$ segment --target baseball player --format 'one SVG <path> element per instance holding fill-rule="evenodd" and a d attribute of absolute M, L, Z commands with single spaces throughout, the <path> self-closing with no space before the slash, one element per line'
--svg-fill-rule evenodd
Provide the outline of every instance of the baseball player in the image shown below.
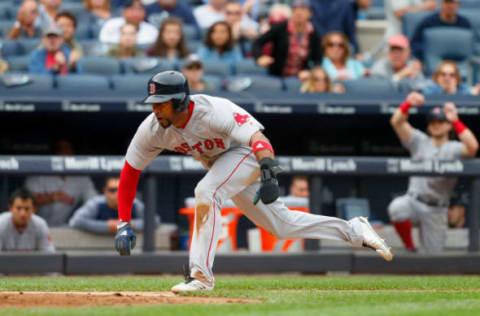
<path fill-rule="evenodd" d="M 190 96 L 187 81 L 181 72 L 167 71 L 156 74 L 148 81 L 148 96 L 143 103 L 152 104 L 153 111 L 141 124 L 128 147 L 125 164 L 121 172 L 119 191 L 119 217 L 120 221 L 114 245 L 121 255 L 128 255 L 135 244 L 135 236 L 130 224 L 130 215 L 140 173 L 161 151 L 168 150 L 190 155 L 202 162 L 209 171 L 195 188 L 195 222 L 189 261 L 190 272 L 185 281 L 173 287 L 172 292 L 211 290 L 215 287 L 212 267 L 221 227 L 220 214 L 222 204 L 231 198 L 250 220 L 282 239 L 299 238 L 343 240 L 355 246 L 365 246 L 373 249 L 386 260 L 392 260 L 390 249 L 371 227 L 366 218 L 357 218 L 347 221 L 341 219 L 291 211 L 278 200 L 279 190 L 276 176 L 279 170 L 272 146 L 262 132 L 264 127 L 246 111 L 227 99 L 200 94 Z"/>
<path fill-rule="evenodd" d="M 459 118 L 455 104 L 449 102 L 445 103 L 443 109 L 437 107 L 432 110 L 427 117 L 428 123 L 428 135 L 412 127 L 408 122 L 409 109 L 413 106 L 418 107 L 424 104 L 425 100 L 423 94 L 412 92 L 391 118 L 391 125 L 405 148 L 409 150 L 412 159 L 442 159 L 449 160 L 474 157 L 478 149 L 478 143 L 476 137 L 462 122 Z M 394 199 L 388 207 L 390 218 L 401 239 L 409 251 L 416 251 L 411 234 L 412 223 L 420 226 L 423 251 L 428 252 L 438 252 L 443 248 L 446 237 L 447 221 L 447 209 L 451 194 L 455 186 L 456 178 L 450 177 L 416 177 L 410 177 L 407 194 Z M 449 141 L 449 134 L 453 127 L 460 141 Z"/>

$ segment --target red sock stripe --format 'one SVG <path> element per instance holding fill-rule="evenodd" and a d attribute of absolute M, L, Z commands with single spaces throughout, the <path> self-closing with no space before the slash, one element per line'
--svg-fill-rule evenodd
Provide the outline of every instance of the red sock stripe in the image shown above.
<path fill-rule="evenodd" d="M 414 249 L 414 245 L 411 230 L 412 232 L 412 228 L 410 220 L 405 220 L 407 221 L 399 222 L 392 222 L 392 223 L 404 244 L 407 249 Z"/>

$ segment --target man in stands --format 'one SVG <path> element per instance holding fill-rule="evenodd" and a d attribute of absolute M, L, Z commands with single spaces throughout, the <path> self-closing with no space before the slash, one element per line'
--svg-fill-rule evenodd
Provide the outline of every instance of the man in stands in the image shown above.
<path fill-rule="evenodd" d="M 152 44 L 156 39 L 158 35 L 158 31 L 156 27 L 151 24 L 144 21 L 146 14 L 142 2 L 139 0 L 128 0 L 125 4 L 122 17 L 115 17 L 106 21 L 101 30 L 99 36 L 100 42 L 110 44 L 118 44 L 120 39 L 121 28 L 123 25 L 128 23 L 137 26 L 138 30 L 137 35 L 137 45 Z"/>
<path fill-rule="evenodd" d="M 106 177 L 104 188 L 104 194 L 91 198 L 80 208 L 76 211 L 69 222 L 69 226 L 89 232 L 99 234 L 115 234 L 117 230 L 118 218 L 118 195 L 119 177 L 117 176 Z M 133 220 L 131 222 L 133 229 L 137 231 L 143 231 L 144 223 L 144 204 L 135 198 L 132 210 L 132 216 Z"/>
<path fill-rule="evenodd" d="M 207 29 L 211 27 L 214 23 L 225 20 L 225 7 L 228 0 L 209 0 L 208 3 L 195 8 L 193 13 L 199 25 L 202 29 Z"/>
<path fill-rule="evenodd" d="M 36 25 L 37 18 L 39 14 L 38 5 L 35 0 L 24 0 L 21 5 L 18 11 L 17 18 L 13 26 L 8 34 L 8 39 L 29 38 L 39 38 L 41 35 L 41 28 Z"/>
<path fill-rule="evenodd" d="M 387 22 L 387 27 L 385 35 L 387 41 L 391 36 L 403 33 L 402 32 L 402 20 L 404 15 L 410 13 L 414 12 L 427 11 L 433 11 L 437 9 L 437 0 L 385 0 L 385 10 Z"/>
<path fill-rule="evenodd" d="M 158 0 L 150 4 L 145 7 L 146 13 L 146 20 L 153 25 L 157 26 L 158 29 L 166 17 L 172 16 L 180 18 L 185 24 L 192 26 L 200 33 L 200 29 L 191 9 L 188 5 L 181 1 L 175 0 Z"/>
<path fill-rule="evenodd" d="M 423 37 L 426 29 L 437 27 L 453 27 L 471 30 L 472 28 L 471 24 L 468 19 L 458 14 L 457 11 L 460 5 L 460 0 L 443 0 L 440 11 L 431 15 L 424 19 L 416 29 L 414 34 L 411 40 L 412 52 L 415 57 L 420 60 L 423 61 L 424 38 Z"/>
<path fill-rule="evenodd" d="M 69 61 L 70 51 L 63 41 L 63 31 L 57 24 L 51 24 L 44 30 L 42 40 L 43 46 L 34 50 L 30 55 L 29 68 L 29 72 L 33 74 L 42 74 L 65 75 L 69 74 Z"/>
<path fill-rule="evenodd" d="M 83 55 L 83 50 L 81 46 L 74 37 L 77 25 L 77 19 L 71 12 L 63 11 L 56 15 L 55 22 L 63 29 L 63 38 L 64 42 L 70 50 L 69 58 L 69 67 L 72 71 L 76 69 L 76 63 Z"/>
<path fill-rule="evenodd" d="M 9 205 L 9 212 L 2 213 L 0 216 L 0 252 L 7 251 L 35 251 L 54 252 L 55 250 L 50 238 L 47 224 L 44 219 L 34 214 L 36 208 L 35 197 L 31 192 L 25 189 L 19 189 L 11 195 Z"/>
<path fill-rule="evenodd" d="M 44 28 L 51 24 L 55 22 L 55 18 L 62 4 L 62 0 L 41 0 L 41 3 L 39 9 L 39 18 L 38 16 L 39 22 L 38 21 L 40 28 Z"/>

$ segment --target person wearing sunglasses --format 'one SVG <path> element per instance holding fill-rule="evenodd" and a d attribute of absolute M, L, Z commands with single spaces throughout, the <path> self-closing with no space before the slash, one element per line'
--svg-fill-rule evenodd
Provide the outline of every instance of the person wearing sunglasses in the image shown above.
<path fill-rule="evenodd" d="M 422 92 L 426 95 L 452 95 L 456 94 L 467 95 L 480 95 L 480 84 L 476 84 L 473 88 L 468 87 L 466 84 L 462 83 L 462 79 L 460 74 L 459 69 L 455 61 L 449 60 L 445 60 L 438 66 L 433 76 L 433 82 L 425 87 Z"/>
<path fill-rule="evenodd" d="M 115 234 L 117 230 L 118 218 L 118 196 L 119 176 L 110 176 L 105 179 L 103 191 L 103 195 L 96 196 L 90 199 L 75 212 L 69 222 L 69 226 L 88 232 L 98 234 Z M 144 223 L 144 204 L 135 198 L 132 209 L 132 219 L 131 224 L 134 230 L 139 231 L 143 231 Z"/>
<path fill-rule="evenodd" d="M 331 79 L 335 81 L 352 80 L 357 79 L 367 74 L 367 71 L 360 61 L 355 60 L 357 59 L 350 58 L 350 45 L 348 39 L 345 34 L 335 31 L 329 33 L 323 38 L 322 43 L 323 50 L 325 55 L 323 59 L 322 66 L 326 71 Z"/>

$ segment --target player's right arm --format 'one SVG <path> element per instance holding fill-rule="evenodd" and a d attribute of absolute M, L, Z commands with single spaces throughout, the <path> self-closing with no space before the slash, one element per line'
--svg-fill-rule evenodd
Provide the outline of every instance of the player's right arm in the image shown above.
<path fill-rule="evenodd" d="M 413 129 L 408 121 L 409 109 L 413 106 L 417 107 L 423 105 L 425 101 L 424 96 L 417 92 L 413 92 L 408 95 L 406 99 L 400 106 L 392 116 L 390 122 L 395 132 L 403 144 L 408 143 L 411 138 L 413 134 Z"/>

